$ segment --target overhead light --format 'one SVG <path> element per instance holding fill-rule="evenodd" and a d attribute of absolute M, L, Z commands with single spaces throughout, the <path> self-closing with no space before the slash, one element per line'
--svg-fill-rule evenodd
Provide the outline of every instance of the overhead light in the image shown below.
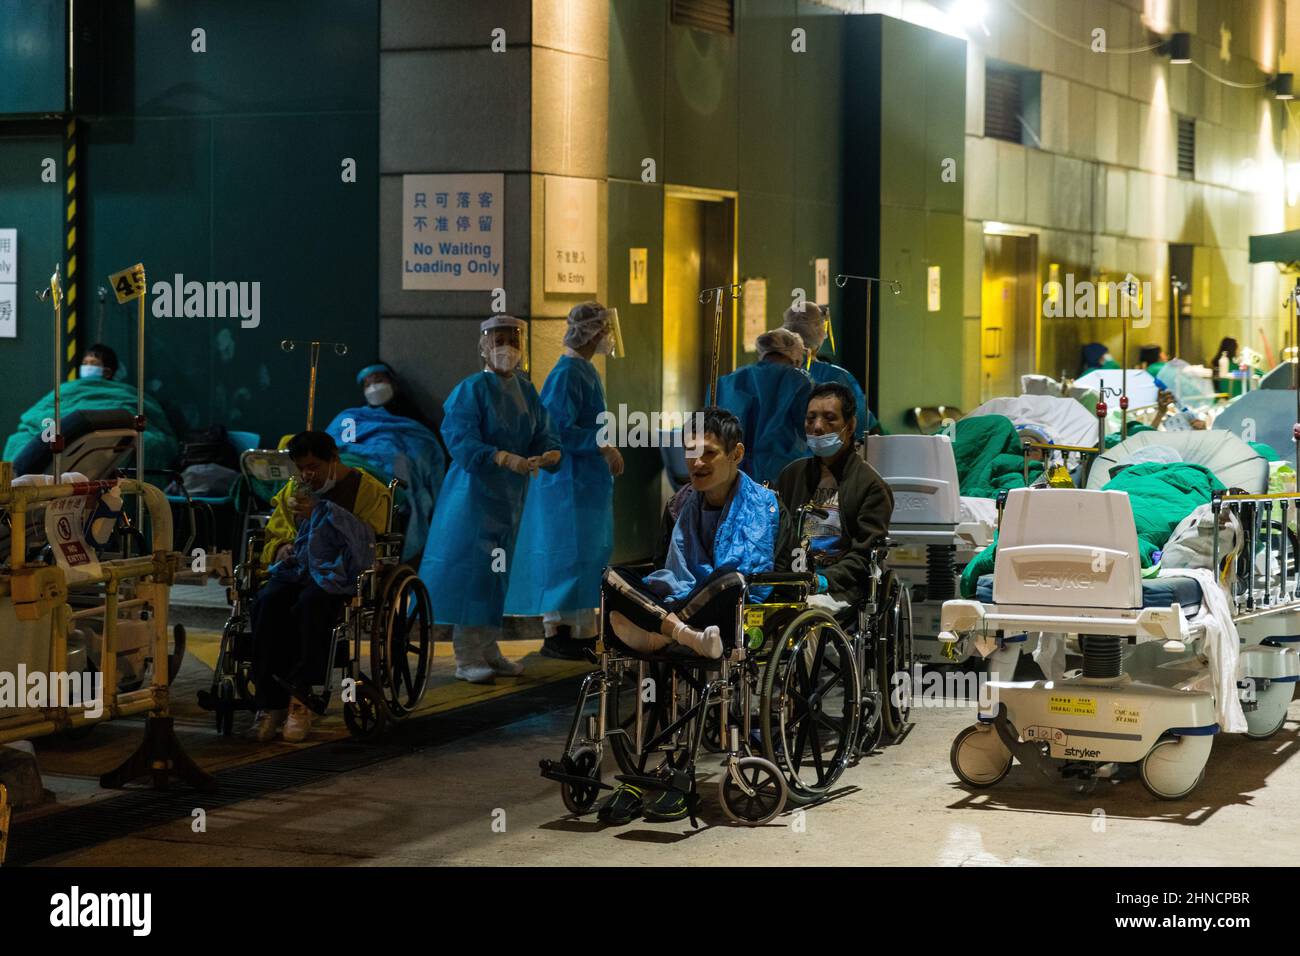
<path fill-rule="evenodd" d="M 1182 32 L 1172 34 L 1167 44 L 1167 51 L 1173 64 L 1191 64 L 1191 33 Z"/>
<path fill-rule="evenodd" d="M 986 36 L 991 35 L 985 22 L 987 14 L 987 3 L 983 0 L 954 0 L 949 9 L 950 14 L 966 28 L 980 27 Z"/>
<path fill-rule="evenodd" d="M 1278 73 L 1274 79 L 1272 86 L 1274 93 L 1274 98 L 1280 100 L 1290 100 L 1294 98 L 1293 91 L 1293 73 Z"/>

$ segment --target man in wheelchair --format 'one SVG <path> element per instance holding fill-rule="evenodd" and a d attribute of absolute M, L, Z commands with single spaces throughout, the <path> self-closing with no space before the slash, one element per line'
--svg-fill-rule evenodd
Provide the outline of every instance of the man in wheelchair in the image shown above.
<path fill-rule="evenodd" d="M 817 589 L 808 602 L 837 614 L 863 603 L 870 583 L 872 551 L 885 542 L 894 505 L 892 491 L 879 473 L 858 454 L 853 442 L 856 425 L 856 401 L 850 389 L 838 383 L 830 382 L 816 386 L 810 394 L 805 419 L 806 440 L 812 456 L 787 465 L 778 478 L 777 489 L 786 508 L 803 512 L 803 527 L 795 530 L 799 540 L 807 542 L 806 566 L 816 572 Z"/>
<path fill-rule="evenodd" d="M 665 507 L 653 572 L 643 577 L 622 568 L 607 568 L 602 585 L 608 627 L 623 644 L 640 654 L 658 653 L 675 645 L 702 658 L 718 659 L 723 653 L 722 631 L 734 631 L 736 607 L 744 587 L 743 575 L 789 569 L 793 534 L 791 520 L 775 494 L 739 470 L 745 452 L 740 421 L 731 413 L 716 406 L 703 410 L 703 434 L 686 437 L 690 480 Z"/>
<path fill-rule="evenodd" d="M 252 734 L 260 741 L 271 740 L 283 730 L 283 739 L 294 743 L 307 738 L 312 718 L 304 699 L 328 667 L 332 632 L 355 587 L 356 575 L 372 565 L 375 537 L 386 530 L 389 504 L 389 489 L 370 475 L 341 463 L 335 441 L 325 432 L 309 431 L 294 435 L 286 448 L 301 477 L 288 483 L 272 500 L 274 510 L 267 526 L 261 565 L 269 568 L 270 580 L 260 589 L 252 608 L 252 674 L 256 690 L 257 713 Z"/>
<path fill-rule="evenodd" d="M 690 480 L 665 508 L 654 571 L 644 576 L 625 568 L 608 567 L 603 578 L 604 633 L 639 654 L 667 653 L 718 659 L 724 654 L 723 634 L 734 641 L 737 606 L 743 595 L 746 574 L 789 570 L 794 540 L 791 519 L 774 492 L 751 479 L 739 469 L 745 452 L 740 421 L 731 413 L 715 406 L 703 410 L 702 433 L 686 437 Z M 642 793 L 638 788 L 626 785 L 616 790 L 599 812 L 604 822 L 626 822 L 642 812 Z M 661 794 L 644 808 L 647 819 L 674 820 L 689 813 L 684 793 L 670 790 Z"/>

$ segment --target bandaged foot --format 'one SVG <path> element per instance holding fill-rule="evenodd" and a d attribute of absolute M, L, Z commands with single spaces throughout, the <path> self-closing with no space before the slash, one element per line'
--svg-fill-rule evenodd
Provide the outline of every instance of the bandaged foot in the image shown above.
<path fill-rule="evenodd" d="M 672 643 L 671 639 L 657 632 L 648 631 L 639 627 L 619 612 L 611 610 L 610 621 L 615 633 L 622 642 L 636 652 L 646 654 L 657 652 Z"/>
<path fill-rule="evenodd" d="M 702 632 L 692 628 L 684 622 L 680 622 L 675 626 L 672 640 L 687 647 L 700 656 L 712 659 L 720 658 L 722 653 L 722 643 L 720 635 L 720 629 L 716 626 L 709 626 Z"/>

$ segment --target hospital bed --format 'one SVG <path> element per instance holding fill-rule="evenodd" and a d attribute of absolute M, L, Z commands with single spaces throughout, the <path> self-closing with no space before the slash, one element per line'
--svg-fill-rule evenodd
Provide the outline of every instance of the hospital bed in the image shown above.
<path fill-rule="evenodd" d="M 891 487 L 895 505 L 888 532 L 893 545 L 887 563 L 911 593 L 915 659 L 923 663 L 961 663 L 955 658 L 945 656 L 938 640 L 940 611 L 944 601 L 956 596 L 960 575 L 967 562 L 990 541 L 995 520 L 995 501 L 961 497 L 951 438 L 941 435 L 868 436 L 865 445 L 866 459 Z"/>
<path fill-rule="evenodd" d="M 1224 730 L 1264 739 L 1282 727 L 1300 670 L 1295 644 L 1300 634 L 1300 612 L 1294 536 L 1285 530 L 1300 499 L 1295 495 L 1222 494 L 1208 504 L 1212 543 L 1205 568 L 1144 579 L 1129 496 L 1116 491 L 1016 489 L 1007 493 L 1000 514 L 994 573 L 979 580 L 976 599 L 946 601 L 940 615 L 943 640 L 974 645 L 982 653 L 1001 652 L 1015 636 L 1031 631 L 1062 635 L 1066 652 L 1081 658 L 1082 668 L 1066 670 L 1054 680 L 989 682 L 994 699 L 954 741 L 949 755 L 954 772 L 968 787 L 989 787 L 1004 778 L 1015 759 L 1049 776 L 1097 780 L 1136 771 L 1153 796 L 1175 800 L 1190 794 L 1202 777 L 1215 735 Z"/>

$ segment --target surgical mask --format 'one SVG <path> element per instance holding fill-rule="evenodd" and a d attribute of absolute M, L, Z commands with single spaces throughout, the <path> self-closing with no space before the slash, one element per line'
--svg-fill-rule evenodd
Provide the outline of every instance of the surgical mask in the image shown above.
<path fill-rule="evenodd" d="M 806 434 L 806 442 L 810 451 L 818 457 L 832 457 L 842 449 L 844 443 L 841 436 L 837 431 L 818 436 Z"/>
<path fill-rule="evenodd" d="M 371 406 L 379 406 L 386 405 L 393 397 L 394 391 L 392 385 L 388 383 L 375 383 L 365 388 L 364 392 L 367 403 Z"/>
<path fill-rule="evenodd" d="M 79 375 L 81 379 L 94 378 L 103 378 L 105 370 L 103 366 L 83 364 L 79 368 Z"/>
<path fill-rule="evenodd" d="M 489 354 L 489 362 L 494 369 L 500 372 L 510 372 L 520 363 L 522 351 L 512 346 L 504 345 L 490 347 Z"/>
<path fill-rule="evenodd" d="M 334 468 L 331 464 L 329 477 L 322 483 L 320 487 L 314 490 L 315 495 L 322 495 L 327 493 L 334 488 L 337 482 L 334 476 Z"/>

